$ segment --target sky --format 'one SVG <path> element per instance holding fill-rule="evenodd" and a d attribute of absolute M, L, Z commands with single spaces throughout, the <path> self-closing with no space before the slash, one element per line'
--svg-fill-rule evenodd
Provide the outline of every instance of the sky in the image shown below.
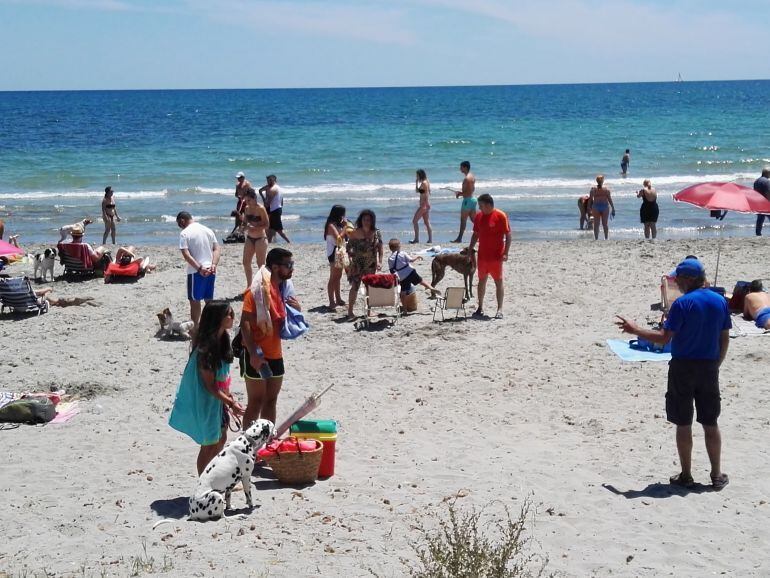
<path fill-rule="evenodd" d="M 681 75 L 684 80 L 770 79 L 770 2 L 763 0 L 371 0 L 0 0 L 0 90 L 164 89 L 464 85 L 670 81 Z"/>

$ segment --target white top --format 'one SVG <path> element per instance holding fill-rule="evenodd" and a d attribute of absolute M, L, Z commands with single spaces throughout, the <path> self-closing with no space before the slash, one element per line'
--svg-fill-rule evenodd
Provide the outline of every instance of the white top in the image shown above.
<path fill-rule="evenodd" d="M 206 268 L 211 266 L 213 261 L 213 251 L 217 243 L 215 235 L 213 231 L 207 227 L 197 222 L 191 222 L 180 234 L 180 239 L 179 248 L 188 250 L 193 259 L 198 262 L 201 267 Z M 187 274 L 192 274 L 198 271 L 188 263 L 187 270 Z"/>
<path fill-rule="evenodd" d="M 282 195 L 280 187 L 276 184 L 270 189 L 274 194 L 270 203 L 269 210 L 271 212 L 281 208 L 283 203 Z"/>
<path fill-rule="evenodd" d="M 325 238 L 326 240 L 326 251 L 327 257 L 332 256 L 335 252 L 337 245 L 336 237 L 331 235 L 327 234 Z"/>
<path fill-rule="evenodd" d="M 388 264 L 390 272 L 398 275 L 400 281 L 404 280 L 415 270 L 411 265 L 409 260 L 410 258 L 408 254 L 398 251 L 391 254 L 388 259 Z"/>

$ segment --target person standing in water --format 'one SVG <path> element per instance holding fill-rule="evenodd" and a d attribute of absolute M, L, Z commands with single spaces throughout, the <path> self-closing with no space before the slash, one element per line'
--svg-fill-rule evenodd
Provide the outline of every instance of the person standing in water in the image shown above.
<path fill-rule="evenodd" d="M 419 243 L 419 220 L 422 219 L 425 225 L 428 236 L 427 244 L 432 244 L 432 229 L 429 218 L 430 210 L 430 183 L 424 170 L 419 168 L 416 172 L 416 179 L 415 186 L 416 192 L 419 196 L 419 205 L 413 217 L 414 238 L 409 244 L 414 244 Z"/>
<path fill-rule="evenodd" d="M 453 242 L 458 243 L 462 242 L 468 218 L 473 222 L 475 218 L 477 210 L 477 202 L 475 196 L 475 176 L 470 172 L 471 166 L 470 161 L 462 161 L 460 165 L 460 170 L 464 176 L 462 184 L 462 190 L 458 191 L 454 191 L 457 199 L 462 198 L 461 205 L 461 215 L 460 230 L 457 238 Z"/>
<path fill-rule="evenodd" d="M 105 193 L 103 198 L 101 207 L 103 220 L 105 228 L 103 236 L 103 244 L 106 243 L 108 236 L 111 236 L 112 245 L 116 243 L 116 228 L 115 221 L 120 222 L 121 219 L 117 212 L 116 205 L 114 198 L 114 193 L 111 186 L 107 186 L 105 189 Z"/>
<path fill-rule="evenodd" d="M 627 174 L 628 168 L 630 164 L 630 149 L 626 149 L 624 154 L 622 157 L 620 165 L 621 167 L 621 173 L 624 178 Z"/>

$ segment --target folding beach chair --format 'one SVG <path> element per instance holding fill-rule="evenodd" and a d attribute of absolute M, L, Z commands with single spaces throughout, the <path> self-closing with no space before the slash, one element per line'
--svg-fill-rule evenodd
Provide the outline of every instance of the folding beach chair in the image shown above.
<path fill-rule="evenodd" d="M 676 283 L 676 278 L 665 274 L 661 279 L 660 289 L 661 293 L 661 303 L 664 319 L 668 314 L 672 304 L 678 297 L 683 296 Z"/>
<path fill-rule="evenodd" d="M 384 275 L 374 275 L 366 276 L 361 280 L 363 281 L 361 291 L 363 295 L 364 313 L 363 325 L 367 327 L 371 324 L 369 314 L 373 309 L 386 309 L 393 308 L 395 315 L 392 325 L 395 325 L 401 313 L 400 296 L 400 286 L 395 276 L 382 274 Z M 391 287 L 368 284 L 366 277 L 375 278 L 394 277 Z"/>
<path fill-rule="evenodd" d="M 4 313 L 6 307 L 16 313 L 36 313 L 39 315 L 47 312 L 49 306 L 48 301 L 41 297 L 36 296 L 32 287 L 30 281 L 27 277 L 13 277 L 9 278 L 0 278 L 0 313 Z"/>
<path fill-rule="evenodd" d="M 455 310 L 456 314 L 455 319 L 459 318 L 460 311 L 462 311 L 464 319 L 468 317 L 465 307 L 465 293 L 466 289 L 463 287 L 450 287 L 445 290 L 444 297 L 436 297 L 436 303 L 433 309 L 433 321 L 436 322 L 436 312 L 441 311 L 442 322 L 445 320 L 444 311 L 450 310 Z"/>
<path fill-rule="evenodd" d="M 59 251 L 60 261 L 64 269 L 64 274 L 65 278 L 94 276 L 97 272 L 88 249 L 88 246 L 82 243 L 70 243 L 60 242 L 57 246 Z"/>

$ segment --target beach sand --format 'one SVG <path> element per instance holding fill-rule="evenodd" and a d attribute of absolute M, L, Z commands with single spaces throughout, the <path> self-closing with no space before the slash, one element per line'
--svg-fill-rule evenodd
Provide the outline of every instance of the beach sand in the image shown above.
<path fill-rule="evenodd" d="M 337 476 L 302 489 L 285 488 L 268 479 L 254 479 L 257 508 L 246 519 L 199 523 L 186 521 L 187 499 L 195 485 L 196 444 L 167 425 L 168 415 L 188 351 L 188 343 L 158 341 L 156 313 L 168 305 L 178 319 L 187 318 L 183 262 L 175 248 L 148 248 L 159 270 L 132 285 L 56 281 L 55 295 L 95 296 L 101 307 L 54 308 L 40 318 L 0 319 L 2 388 L 17 392 L 60 386 L 83 397 L 80 414 L 66 424 L 1 431 L 0 506 L 0 575 L 125 576 L 144 562 L 143 572 L 182 576 L 326 576 L 405 575 L 401 559 L 415 560 L 409 544 L 419 539 L 418 524 L 436 525 L 433 516 L 446 511 L 445 499 L 459 493 L 457 508 L 484 507 L 494 515 L 508 505 L 515 513 L 529 495 L 536 510 L 530 532 L 537 552 L 549 557 L 548 569 L 567 576 L 768 575 L 770 468 L 767 446 L 770 336 L 734 338 L 721 373 L 723 404 L 723 466 L 732 482 L 722 493 L 672 490 L 667 479 L 678 470 L 673 427 L 664 420 L 665 363 L 624 363 L 608 351 L 604 340 L 620 336 L 612 318 L 617 312 L 642 321 L 660 319 L 649 307 L 659 300 L 659 278 L 687 254 L 701 256 L 712 278 L 718 241 L 515 242 L 506 272 L 506 319 L 434 323 L 422 292 L 419 312 L 388 328 L 358 331 L 338 315 L 312 311 L 326 303 L 327 264 L 321 246 L 295 246 L 295 285 L 313 328 L 306 338 L 284 343 L 287 372 L 279 404 L 279 421 L 316 389 L 335 384 L 313 417 L 338 419 Z M 767 241 L 760 239 L 725 240 L 718 279 L 730 291 L 735 281 L 767 276 Z M 217 297 L 236 297 L 244 283 L 238 246 L 225 246 L 217 284 Z M 709 480 L 702 430 L 695 429 L 694 477 L 705 485 Z M 233 366 L 233 391 L 245 401 L 244 385 Z M 461 277 L 450 270 L 440 287 L 462 285 Z M 241 491 L 232 496 L 236 510 L 246 506 Z M 429 260 L 417 268 L 429 280 Z"/>

